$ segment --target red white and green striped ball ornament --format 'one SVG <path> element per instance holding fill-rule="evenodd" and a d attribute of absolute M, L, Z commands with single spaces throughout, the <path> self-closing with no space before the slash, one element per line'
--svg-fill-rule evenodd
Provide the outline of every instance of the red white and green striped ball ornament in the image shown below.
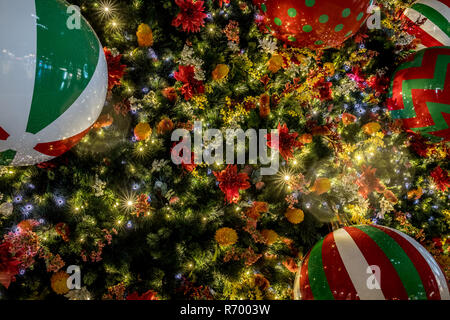
<path fill-rule="evenodd" d="M 108 77 L 106 60 L 99 40 L 87 21 L 71 8 L 67 2 L 60 0 L 22 0 L 18 1 L 0 0 L 0 165 L 15 166 L 31 165 L 46 161 L 58 156 L 69 150 L 86 134 L 97 119 L 102 110 L 106 98 Z"/>
<path fill-rule="evenodd" d="M 388 102 L 388 108 L 393 119 L 403 119 L 403 126 L 407 129 L 419 133 L 433 142 L 450 141 L 450 47 L 432 47 L 420 51 L 409 57 L 407 62 L 403 63 L 395 72 L 392 78 L 390 92 Z"/>
<path fill-rule="evenodd" d="M 366 11 L 373 2 L 370 0 L 253 0 L 260 10 L 261 16 L 257 16 L 257 22 L 261 29 L 265 29 L 278 39 L 293 47 L 308 47 L 313 50 L 330 48 L 339 46 L 347 39 L 358 32 L 360 28 L 365 22 L 369 15 Z"/>
<path fill-rule="evenodd" d="M 427 47 L 444 46 L 450 46 L 450 0 L 420 0 L 413 3 L 411 7 L 405 10 L 403 18 L 410 22 L 410 27 L 406 30 L 409 34 L 414 35 L 417 39 L 421 40 L 421 45 L 417 46 L 419 50 Z"/>
<path fill-rule="evenodd" d="M 450 296 L 447 282 L 445 276 L 437 263 L 426 249 L 413 239 L 401 232 L 391 228 L 375 225 L 356 225 L 335 230 L 314 246 L 301 263 L 295 282 L 294 293 L 296 299 L 311 300 L 422 300 L 449 300 Z"/>

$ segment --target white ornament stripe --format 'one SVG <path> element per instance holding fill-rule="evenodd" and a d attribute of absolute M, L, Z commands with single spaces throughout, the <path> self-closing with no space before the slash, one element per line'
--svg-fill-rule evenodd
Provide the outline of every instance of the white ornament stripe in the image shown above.
<path fill-rule="evenodd" d="M 415 247 L 425 260 L 430 267 L 436 280 L 438 286 L 440 291 L 440 295 L 442 300 L 450 300 L 450 295 L 449 290 L 446 279 L 440 268 L 430 253 L 422 246 L 416 241 L 407 235 L 392 228 L 384 227 L 394 232 L 402 237 Z"/>
<path fill-rule="evenodd" d="M 10 149 L 11 143 L 16 149 L 21 143 L 22 136 L 26 129 L 33 96 L 35 80 L 37 40 L 36 9 L 34 0 L 22 0 L 18 1 L 0 0 L 0 95 L 1 99 L 0 104 L 0 126 L 10 135 L 10 139 L 16 140 L 8 143 L 4 141 L 0 141 L 0 152 Z M 13 31 L 14 36 L 11 35 Z"/>
<path fill-rule="evenodd" d="M 370 276 L 367 272 L 369 265 L 364 256 L 353 239 L 350 234 L 343 229 L 339 229 L 333 232 L 334 239 L 341 258 L 349 276 L 361 300 L 386 300 L 381 289 L 369 289 L 367 285 L 367 281 Z"/>

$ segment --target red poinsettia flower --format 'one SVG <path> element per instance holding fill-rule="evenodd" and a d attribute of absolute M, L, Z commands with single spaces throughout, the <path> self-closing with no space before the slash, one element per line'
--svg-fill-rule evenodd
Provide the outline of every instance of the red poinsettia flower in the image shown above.
<path fill-rule="evenodd" d="M 430 175 L 434 181 L 438 189 L 442 191 L 443 192 L 445 192 L 450 185 L 450 179 L 448 174 L 446 170 L 444 170 L 439 166 L 437 166 L 430 174 Z"/>
<path fill-rule="evenodd" d="M 217 0 L 219 3 L 219 7 L 222 7 L 224 3 L 227 5 L 230 3 L 230 0 Z"/>
<path fill-rule="evenodd" d="M 424 137 L 414 132 L 409 132 L 409 139 L 408 144 L 411 149 L 420 156 L 423 157 L 427 157 L 430 149 L 432 147 Z"/>
<path fill-rule="evenodd" d="M 352 72 L 347 74 L 348 77 L 357 83 L 359 88 L 362 89 L 366 88 L 365 87 L 365 82 L 366 80 L 364 75 L 359 67 L 353 67 L 352 70 Z"/>
<path fill-rule="evenodd" d="M 376 75 L 377 76 L 372 76 L 367 79 L 367 83 L 369 87 L 375 91 L 377 95 L 380 95 L 386 93 L 389 85 L 390 84 L 390 80 L 388 77 L 384 76 Z"/>
<path fill-rule="evenodd" d="M 250 188 L 250 183 L 248 182 L 249 176 L 245 173 L 237 173 L 237 165 L 228 165 L 226 169 L 220 172 L 213 172 L 219 184 L 220 189 L 225 195 L 226 201 L 229 203 L 237 203 L 239 199 L 239 190 L 244 190 Z"/>
<path fill-rule="evenodd" d="M 10 283 L 15 281 L 15 276 L 19 273 L 19 269 L 20 261 L 16 257 L 12 257 L 9 250 L 10 246 L 9 242 L 5 242 L 0 245 L 0 282 L 5 288 L 9 288 Z"/>
<path fill-rule="evenodd" d="M 297 140 L 298 133 L 289 133 L 289 129 L 285 123 L 282 127 L 279 123 L 278 126 L 278 133 L 266 135 L 267 141 L 267 146 L 273 149 L 278 150 L 283 158 L 287 161 L 293 157 L 294 148 L 300 148 L 304 145 Z"/>
<path fill-rule="evenodd" d="M 181 150 L 179 155 L 176 154 L 176 149 L 173 148 L 178 144 L 177 143 L 173 143 L 173 147 L 172 146 L 171 153 L 172 157 L 181 157 L 181 164 L 183 168 L 184 169 L 189 172 L 192 172 L 197 166 L 197 164 L 195 164 L 195 156 L 194 152 L 191 152 L 191 155 L 189 159 L 189 154 L 185 154 L 184 150 Z"/>
<path fill-rule="evenodd" d="M 370 193 L 374 191 L 381 193 L 384 193 L 385 187 L 375 175 L 377 169 L 370 166 L 367 167 L 363 165 L 363 172 L 360 177 L 356 181 L 356 183 L 359 187 L 359 193 L 366 199 Z"/>
<path fill-rule="evenodd" d="M 173 19 L 172 24 L 173 26 L 178 27 L 181 25 L 183 31 L 188 32 L 199 32 L 201 28 L 205 25 L 204 19 L 208 16 L 204 12 L 204 1 L 184 0 L 175 0 L 175 3 L 179 6 L 180 10 L 179 14 Z"/>
<path fill-rule="evenodd" d="M 191 160 L 189 161 L 185 161 L 183 158 L 181 164 L 183 168 L 184 169 L 189 172 L 192 172 L 197 166 L 198 165 L 194 163 L 194 157 L 195 155 L 192 151 L 191 156 Z"/>
<path fill-rule="evenodd" d="M 108 69 L 108 90 L 111 90 L 114 86 L 118 85 L 117 86 L 121 84 L 121 80 L 123 76 L 125 73 L 126 65 L 122 65 L 120 61 L 122 56 L 121 54 L 114 56 L 110 50 L 108 48 L 104 47 L 104 51 L 107 63 Z"/>
<path fill-rule="evenodd" d="M 156 292 L 152 290 L 149 290 L 141 295 L 140 295 L 136 292 L 134 292 L 130 294 L 128 294 L 127 299 L 128 300 L 159 300 L 157 296 L 157 292 Z"/>
<path fill-rule="evenodd" d="M 183 94 L 186 101 L 190 99 L 194 94 L 200 94 L 204 93 L 204 86 L 202 81 L 199 81 L 194 78 L 195 72 L 194 66 L 185 66 L 179 65 L 179 71 L 174 72 L 174 78 L 178 81 L 182 82 L 183 84 L 181 89 L 181 93 Z"/>
<path fill-rule="evenodd" d="M 327 81 L 326 82 L 323 78 L 315 84 L 314 87 L 317 91 L 318 94 L 317 97 L 318 98 L 322 101 L 331 100 L 332 98 L 332 91 L 331 86 L 332 88 L 332 83 Z"/>

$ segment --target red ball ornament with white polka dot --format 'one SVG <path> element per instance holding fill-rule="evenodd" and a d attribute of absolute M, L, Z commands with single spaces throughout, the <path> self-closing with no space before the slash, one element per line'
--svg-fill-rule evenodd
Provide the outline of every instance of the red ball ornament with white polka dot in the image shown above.
<path fill-rule="evenodd" d="M 261 16 L 257 17 L 257 21 L 261 28 L 267 30 L 277 38 L 283 41 L 288 45 L 294 47 L 308 47 L 312 49 L 323 49 L 340 46 L 347 39 L 358 32 L 360 28 L 365 22 L 369 14 L 366 12 L 374 0 L 253 0 L 260 10 Z"/>

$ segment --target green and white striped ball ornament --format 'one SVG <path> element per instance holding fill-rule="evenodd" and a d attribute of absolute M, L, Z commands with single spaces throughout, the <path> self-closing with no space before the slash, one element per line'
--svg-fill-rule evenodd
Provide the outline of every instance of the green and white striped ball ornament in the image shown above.
<path fill-rule="evenodd" d="M 412 238 L 397 230 L 377 225 L 356 225 L 335 230 L 315 245 L 303 260 L 297 273 L 294 288 L 294 295 L 295 299 L 312 300 L 450 300 L 450 295 L 446 278 L 436 261 L 427 250 Z"/>
<path fill-rule="evenodd" d="M 102 111 L 107 93 L 108 79 L 107 64 L 101 44 L 94 31 L 85 19 L 66 2 L 61 0 L 22 0 L 18 1 L 0 0 L 0 165 L 13 166 L 31 165 L 47 161 L 62 154 L 70 149 L 88 133 Z"/>
<path fill-rule="evenodd" d="M 410 8 L 406 9 L 403 15 L 406 20 L 410 22 L 411 27 L 408 28 L 407 32 L 421 41 L 421 43 L 417 49 L 419 50 L 425 48 L 431 47 L 450 46 L 450 0 L 421 0 L 414 2 Z"/>

